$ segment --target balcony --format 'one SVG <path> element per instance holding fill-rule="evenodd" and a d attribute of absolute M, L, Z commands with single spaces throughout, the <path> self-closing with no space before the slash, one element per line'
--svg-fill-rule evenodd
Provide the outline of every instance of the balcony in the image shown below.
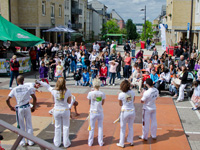
<path fill-rule="evenodd" d="M 82 24 L 80 23 L 74 23 L 73 25 L 72 23 L 72 28 L 75 29 L 82 29 Z"/>
<path fill-rule="evenodd" d="M 82 9 L 74 8 L 72 8 L 71 13 L 74 14 L 78 15 L 82 15 Z"/>

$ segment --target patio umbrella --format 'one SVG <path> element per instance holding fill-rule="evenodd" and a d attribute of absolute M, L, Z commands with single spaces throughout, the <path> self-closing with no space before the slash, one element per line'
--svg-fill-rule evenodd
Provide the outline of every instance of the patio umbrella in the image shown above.
<path fill-rule="evenodd" d="M 75 30 L 68 28 L 64 26 L 59 26 L 46 30 L 42 31 L 45 32 L 66 32 L 70 33 L 77 32 Z"/>

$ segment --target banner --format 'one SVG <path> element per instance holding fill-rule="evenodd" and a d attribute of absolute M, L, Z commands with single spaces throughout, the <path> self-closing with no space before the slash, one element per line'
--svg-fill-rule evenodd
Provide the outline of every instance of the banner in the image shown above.
<path fill-rule="evenodd" d="M 160 24 L 161 36 L 162 50 L 166 50 L 166 30 L 163 24 Z"/>
<path fill-rule="evenodd" d="M 20 57 L 22 58 L 17 58 L 17 61 L 18 59 L 20 65 L 19 69 L 19 73 L 23 73 L 30 72 L 31 70 L 31 64 L 30 57 Z M 11 59 L 0 59 L 0 74 L 3 73 L 3 74 L 8 73 L 9 75 L 10 71 L 10 65 L 9 63 Z"/>

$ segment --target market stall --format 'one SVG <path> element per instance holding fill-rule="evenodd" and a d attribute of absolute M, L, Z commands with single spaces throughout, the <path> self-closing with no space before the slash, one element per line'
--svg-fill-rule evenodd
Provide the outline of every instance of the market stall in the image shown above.
<path fill-rule="evenodd" d="M 8 74 L 9 76 L 10 68 L 9 62 L 12 56 L 12 55 L 16 54 L 18 58 L 17 59 L 19 62 L 21 67 L 19 68 L 19 72 L 22 73 L 31 71 L 31 67 L 30 58 L 28 54 L 23 54 L 19 52 L 17 52 L 15 47 L 30 47 L 35 46 L 44 42 L 45 41 L 41 39 L 24 30 L 8 21 L 0 15 L 0 42 L 0 74 Z"/>

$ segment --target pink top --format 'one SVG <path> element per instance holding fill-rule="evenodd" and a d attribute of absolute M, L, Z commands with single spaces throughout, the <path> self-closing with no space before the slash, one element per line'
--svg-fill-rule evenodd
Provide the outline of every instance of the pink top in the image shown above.
<path fill-rule="evenodd" d="M 115 61 L 115 65 L 112 65 L 112 61 L 109 61 L 110 68 L 109 72 L 114 73 L 116 73 L 116 69 L 118 65 L 117 61 L 116 63 Z"/>
<path fill-rule="evenodd" d="M 125 63 L 125 65 L 131 65 L 131 57 L 127 57 L 124 61 Z"/>

